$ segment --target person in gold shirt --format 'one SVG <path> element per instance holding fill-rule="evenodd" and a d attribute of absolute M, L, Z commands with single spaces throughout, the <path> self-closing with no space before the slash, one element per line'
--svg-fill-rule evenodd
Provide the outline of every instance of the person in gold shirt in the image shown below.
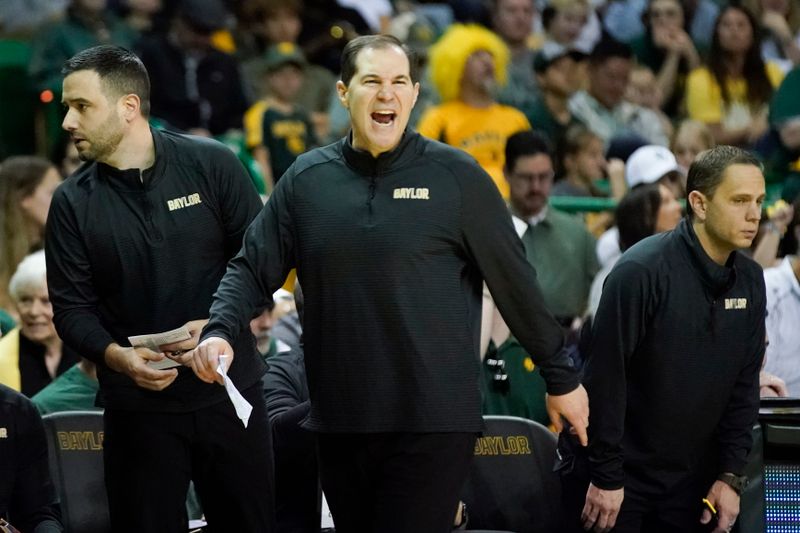
<path fill-rule="evenodd" d="M 509 50 L 499 37 L 490 31 L 477 25 L 454 24 L 432 48 L 430 54 L 431 77 L 443 103 L 427 110 L 418 123 L 418 131 L 423 135 L 461 149 L 472 155 L 486 172 L 491 176 L 504 198 L 508 199 L 509 192 L 508 185 L 503 176 L 504 148 L 508 137 L 519 131 L 531 129 L 531 125 L 523 113 L 515 108 L 498 104 L 495 98 L 495 91 L 498 85 L 505 85 Z"/>

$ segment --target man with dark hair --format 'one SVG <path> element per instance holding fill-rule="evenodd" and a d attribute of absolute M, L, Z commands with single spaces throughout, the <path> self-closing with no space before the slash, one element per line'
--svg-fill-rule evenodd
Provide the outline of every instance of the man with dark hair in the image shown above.
<path fill-rule="evenodd" d="M 751 443 L 751 430 L 758 413 L 759 375 L 765 347 L 765 290 L 760 266 L 736 250 L 748 248 L 757 232 L 766 185 L 757 159 L 736 147 L 720 146 L 701 154 L 689 169 L 687 199 L 691 212 L 675 230 L 647 238 L 625 252 L 607 278 L 590 334 L 582 342 L 587 357 L 584 382 L 593 405 L 588 458 L 563 435 L 559 444 L 566 499 L 571 502 L 570 529 L 593 528 L 597 531 L 695 531 L 712 520 L 711 509 L 716 511 L 714 532 L 729 531 L 739 514 L 739 496 L 746 482 L 742 476 Z"/>
<path fill-rule="evenodd" d="M 157 33 L 143 37 L 137 44 L 137 50 L 153 81 L 152 100 L 152 114 L 173 128 L 204 136 L 221 135 L 232 129 L 241 129 L 242 118 L 248 107 L 240 74 L 239 64 L 234 57 L 213 47 L 211 38 L 214 32 L 225 27 L 230 17 L 222 0 L 179 0 L 167 34 Z"/>
<path fill-rule="evenodd" d="M 548 207 L 548 200 L 553 181 L 554 172 L 550 146 L 541 136 L 530 130 L 514 133 L 506 142 L 504 174 L 510 189 L 509 205 L 515 230 L 523 243 L 527 260 L 536 271 L 545 305 L 568 335 L 570 344 L 574 344 L 580 324 L 592 280 L 598 269 L 594 239 L 581 221 L 570 215 Z M 542 382 L 529 353 L 509 333 L 508 328 L 496 311 L 494 303 L 489 295 L 484 295 L 482 350 L 492 341 L 484 361 L 485 375 L 495 376 L 497 361 L 502 360 L 509 382 L 501 388 L 492 380 L 484 395 L 484 409 L 487 414 L 513 415 L 532 419 L 547 425 Z"/>
<path fill-rule="evenodd" d="M 570 215 L 547 206 L 553 181 L 554 172 L 551 152 L 544 139 L 532 131 L 524 131 L 510 136 L 506 146 L 506 165 L 504 171 L 510 190 L 509 202 L 515 227 L 525 246 L 526 257 L 536 271 L 546 306 L 568 333 L 575 325 L 575 321 L 583 314 L 592 280 L 599 268 L 595 251 L 595 240 L 581 221 Z"/>
<path fill-rule="evenodd" d="M 245 170 L 231 151 L 218 142 L 151 129 L 146 118 L 148 75 L 143 63 L 132 53 L 116 46 L 100 46 L 78 53 L 64 66 L 63 98 L 66 114 L 63 123 L 85 164 L 54 193 L 47 228 L 47 274 L 56 328 L 64 341 L 97 365 L 100 404 L 105 408 L 104 466 L 112 529 L 116 532 L 138 531 L 185 531 L 188 527 L 184 504 L 190 479 L 194 481 L 208 521 L 215 530 L 270 531 L 273 523 L 271 438 L 259 379 L 266 367 L 246 326 L 230 335 L 239 355 L 228 375 L 253 407 L 248 423 L 239 422 L 223 386 L 201 382 L 189 369 L 158 369 L 150 365 L 164 361 L 165 354 L 129 345 L 128 336 L 171 330 L 184 325 L 194 337 L 175 345 L 160 346 L 161 352 L 187 350 L 195 347 L 214 292 L 228 261 L 241 245 L 243 233 L 262 205 Z"/>
<path fill-rule="evenodd" d="M 570 99 L 569 108 L 575 117 L 603 140 L 607 145 L 615 138 L 641 137 L 651 144 L 668 146 L 668 137 L 662 126 L 660 119 L 653 111 L 625 100 L 624 96 L 628 85 L 628 80 L 633 64 L 633 52 L 629 46 L 607 37 L 596 44 L 588 58 L 588 90 L 578 92 Z"/>
<path fill-rule="evenodd" d="M 519 341 L 534 355 L 547 382 L 550 415 L 559 430 L 562 416 L 574 422 L 579 435 L 584 435 L 589 413 L 584 394 L 562 345 L 562 333 L 543 305 L 533 269 L 528 265 L 501 198 L 488 176 L 464 153 L 405 129 L 419 89 L 409 56 L 398 40 L 387 36 L 362 36 L 348 43 L 342 57 L 342 79 L 336 84 L 340 101 L 350 114 L 351 134 L 334 144 L 302 154 L 291 166 L 248 231 L 240 254 L 231 262 L 212 303 L 211 318 L 189 360 L 199 378 L 213 382 L 220 356 L 239 357 L 231 342 L 248 321 L 253 307 L 279 287 L 291 268 L 296 267 L 304 292 L 304 345 L 311 409 L 302 426 L 317 434 L 321 480 L 338 532 L 388 532 L 443 533 L 450 530 L 482 420 L 477 377 L 480 305 L 484 278 Z"/>

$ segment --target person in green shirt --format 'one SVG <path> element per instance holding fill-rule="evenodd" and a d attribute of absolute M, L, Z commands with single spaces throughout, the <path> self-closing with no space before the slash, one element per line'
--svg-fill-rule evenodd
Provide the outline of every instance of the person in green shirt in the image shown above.
<path fill-rule="evenodd" d="M 41 415 L 57 412 L 85 410 L 102 410 L 95 405 L 95 398 L 99 387 L 94 363 L 82 357 L 81 360 L 32 397 L 31 399 Z"/>

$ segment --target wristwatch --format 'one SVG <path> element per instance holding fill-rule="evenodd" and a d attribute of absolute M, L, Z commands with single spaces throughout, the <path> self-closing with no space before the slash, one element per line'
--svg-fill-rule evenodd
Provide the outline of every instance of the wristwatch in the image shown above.
<path fill-rule="evenodd" d="M 721 473 L 717 479 L 727 484 L 740 496 L 743 491 L 748 483 L 748 478 L 745 476 L 738 476 L 734 474 L 730 473 Z"/>

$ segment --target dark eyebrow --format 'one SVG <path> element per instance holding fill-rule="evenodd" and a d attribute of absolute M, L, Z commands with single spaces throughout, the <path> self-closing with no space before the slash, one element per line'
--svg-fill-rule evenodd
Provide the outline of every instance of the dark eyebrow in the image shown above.
<path fill-rule="evenodd" d="M 62 104 L 65 105 L 69 103 L 84 104 L 90 104 L 91 102 L 83 98 L 78 97 L 80 98 L 66 99 L 62 98 Z"/>

